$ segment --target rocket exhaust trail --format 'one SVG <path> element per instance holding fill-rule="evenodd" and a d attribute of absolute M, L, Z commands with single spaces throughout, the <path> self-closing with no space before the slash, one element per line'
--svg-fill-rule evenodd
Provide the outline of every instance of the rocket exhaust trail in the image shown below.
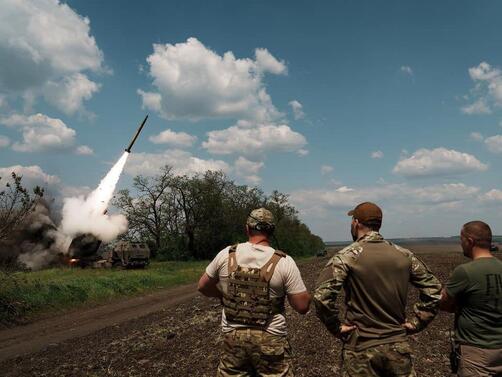
<path fill-rule="evenodd" d="M 134 144 L 146 122 L 148 115 L 147 115 L 137 130 L 129 145 L 121 157 L 103 179 L 95 190 L 85 197 L 81 197 L 65 198 L 62 213 L 62 220 L 61 227 L 64 233 L 70 236 L 88 233 L 92 234 L 101 240 L 107 242 L 113 240 L 120 234 L 127 231 L 127 219 L 122 215 L 107 215 L 104 213 L 107 208 L 115 190 L 116 185 L 123 170 L 128 157 Z"/>

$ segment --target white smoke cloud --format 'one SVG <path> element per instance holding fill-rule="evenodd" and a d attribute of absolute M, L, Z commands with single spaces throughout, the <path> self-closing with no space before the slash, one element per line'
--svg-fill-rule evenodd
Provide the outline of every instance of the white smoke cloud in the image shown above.
<path fill-rule="evenodd" d="M 81 234 L 88 233 L 92 234 L 99 239 L 105 242 L 113 241 L 118 235 L 127 231 L 128 224 L 126 217 L 122 215 L 109 215 L 105 214 L 119 178 L 129 155 L 126 151 L 119 160 L 100 183 L 97 189 L 96 189 L 87 196 L 82 196 L 69 198 L 65 198 L 62 213 L 61 230 L 66 234 L 72 237 Z"/>

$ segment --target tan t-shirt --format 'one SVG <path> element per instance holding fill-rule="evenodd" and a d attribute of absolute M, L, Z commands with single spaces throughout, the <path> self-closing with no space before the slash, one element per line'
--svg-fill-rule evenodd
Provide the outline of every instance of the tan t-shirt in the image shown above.
<path fill-rule="evenodd" d="M 295 294 L 305 292 L 306 288 L 297 265 L 289 255 L 284 258 L 281 258 L 276 267 L 273 275 L 270 281 L 270 297 L 283 297 L 289 294 Z M 236 258 L 238 265 L 245 267 L 256 268 L 261 268 L 273 255 L 274 249 L 270 247 L 247 242 L 238 245 L 236 252 Z M 211 278 L 215 278 L 219 280 L 223 291 L 227 293 L 228 267 L 228 256 L 230 246 L 219 252 L 210 264 L 206 267 L 206 272 Z M 277 335 L 287 335 L 286 321 L 283 314 L 275 314 L 265 330 L 270 333 Z M 227 321 L 224 310 L 222 312 L 222 328 L 223 332 L 228 332 L 234 329 L 248 326 Z"/>

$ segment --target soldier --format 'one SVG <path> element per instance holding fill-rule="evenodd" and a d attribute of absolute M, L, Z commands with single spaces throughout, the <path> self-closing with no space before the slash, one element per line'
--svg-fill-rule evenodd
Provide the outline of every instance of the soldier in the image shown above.
<path fill-rule="evenodd" d="M 351 231 L 354 242 L 336 254 L 328 263 L 319 276 L 317 287 L 314 293 L 314 302 L 318 316 L 332 334 L 342 340 L 344 347 L 342 352 L 343 368 L 343 376 L 350 377 L 375 376 L 390 376 L 403 377 L 416 376 L 412 365 L 411 348 L 407 341 L 407 335 L 416 333 L 424 329 L 437 313 L 441 289 L 441 284 L 432 274 L 424 263 L 414 256 L 412 252 L 385 240 L 379 233 L 382 221 L 382 211 L 375 203 L 366 202 L 360 204 L 347 213 L 352 216 Z M 405 312 L 409 282 L 420 290 L 420 301 L 414 307 L 414 316 L 407 322 Z M 343 286 L 345 293 L 346 314 L 344 319 L 340 320 L 338 306 L 336 300 Z"/>
<path fill-rule="evenodd" d="M 490 251 L 492 239 L 492 233 L 489 225 L 481 221 L 473 221 L 466 224 L 461 228 L 460 239 L 464 255 L 473 260 L 455 268 L 442 292 L 441 309 L 450 312 L 455 312 L 455 341 L 458 345 L 453 355 L 452 370 L 462 377 L 479 376 L 502 376 L 502 261 L 492 255 Z"/>
<path fill-rule="evenodd" d="M 292 258 L 281 251 L 270 248 L 269 239 L 275 228 L 272 213 L 266 209 L 262 208 L 251 211 L 247 219 L 246 226 L 248 242 L 227 247 L 221 251 L 207 267 L 198 284 L 199 291 L 206 296 L 220 298 L 223 304 L 222 319 L 222 328 L 224 335 L 223 351 L 218 368 L 217 377 L 234 376 L 282 376 L 286 377 L 294 376 L 291 359 L 291 349 L 287 339 L 286 322 L 284 314 L 284 301 L 286 296 L 293 309 L 302 314 L 307 314 L 311 299 L 302 280 L 299 270 Z M 220 282 L 221 290 L 216 286 Z"/>

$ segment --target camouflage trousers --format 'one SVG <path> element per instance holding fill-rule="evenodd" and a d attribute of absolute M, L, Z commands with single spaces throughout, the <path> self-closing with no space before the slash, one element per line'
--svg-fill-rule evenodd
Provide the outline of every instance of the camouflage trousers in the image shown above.
<path fill-rule="evenodd" d="M 243 328 L 245 329 L 237 329 L 225 334 L 224 338 L 223 351 L 218 368 L 217 377 L 226 377 L 230 376 L 247 377 L 290 377 L 294 376 L 291 357 L 291 349 L 286 336 L 281 336 L 270 334 L 263 330 L 257 329 Z"/>
<path fill-rule="evenodd" d="M 412 362 L 410 345 L 406 342 L 393 343 L 380 345 L 360 351 L 343 350 L 343 377 L 416 377 Z"/>

